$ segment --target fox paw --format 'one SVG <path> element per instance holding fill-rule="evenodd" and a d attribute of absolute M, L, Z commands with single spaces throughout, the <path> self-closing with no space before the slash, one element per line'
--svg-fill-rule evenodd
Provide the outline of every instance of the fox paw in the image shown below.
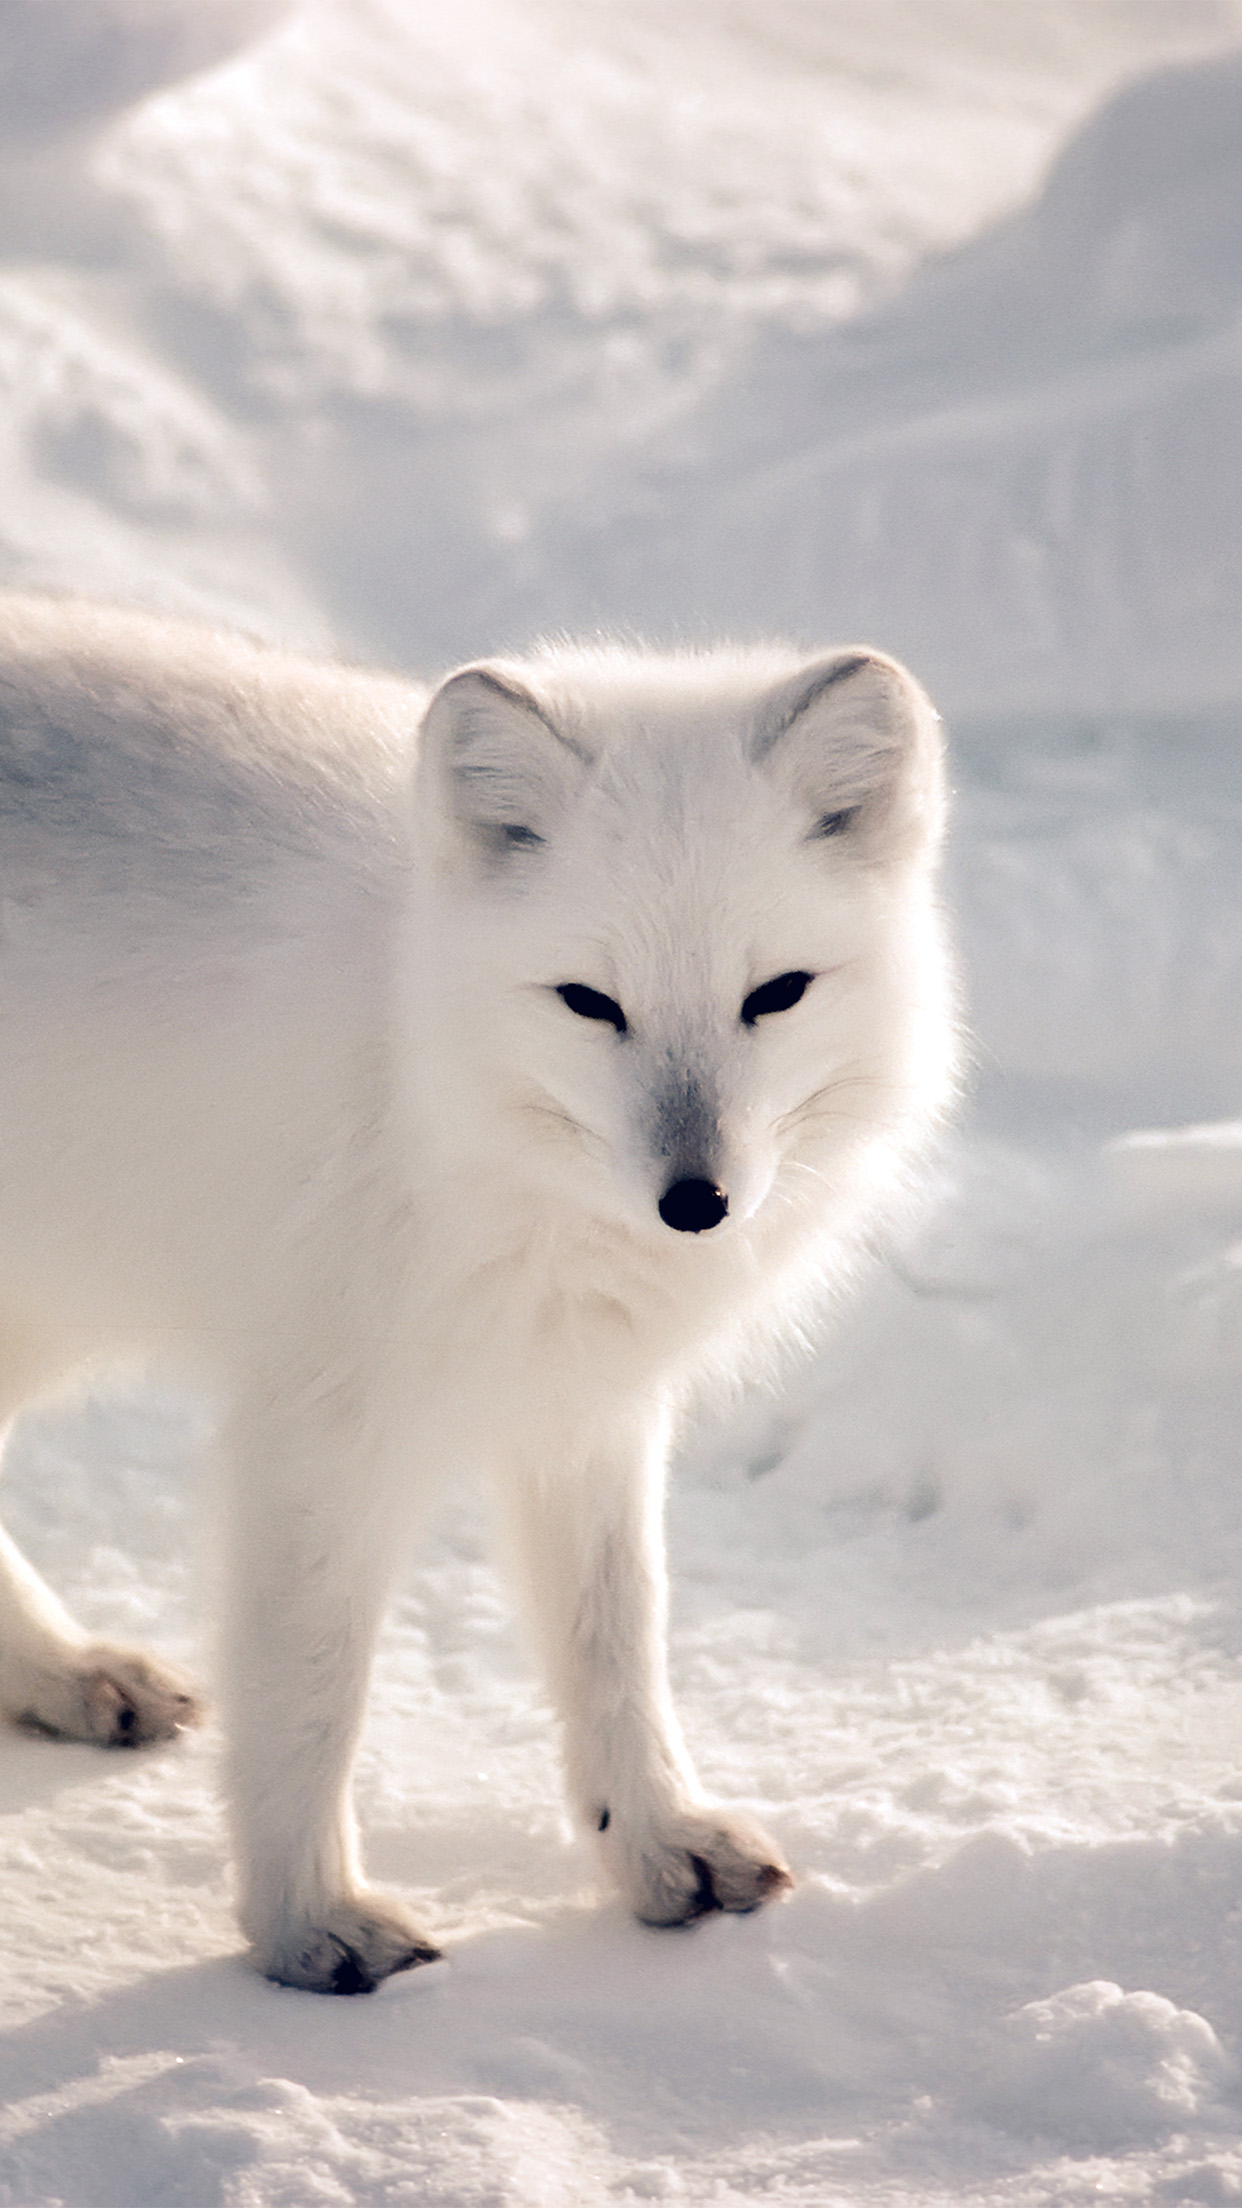
<path fill-rule="evenodd" d="M 21 1720 L 57 1736 L 107 1746 L 139 1746 L 169 1739 L 202 1721 L 203 1706 L 187 1679 L 174 1666 L 141 1651 L 107 1644 L 89 1644 L 67 1658 L 63 1670 L 42 1669 L 29 1681 L 16 1714 Z"/>
<path fill-rule="evenodd" d="M 404 1904 L 394 1897 L 369 1890 L 325 1908 L 320 1921 L 284 1930 L 270 1945 L 256 1941 L 252 1958 L 264 1975 L 280 1984 L 327 1994 L 348 1995 L 372 1992 L 388 1976 L 440 1959 L 440 1952 L 421 1930 Z"/>
<path fill-rule="evenodd" d="M 627 1847 L 619 1833 L 611 1855 L 611 1868 L 641 1922 L 667 1928 L 683 1924 L 715 1911 L 748 1913 L 791 1889 L 793 1877 L 781 1853 L 769 1836 L 741 1812 L 697 1809 L 680 1813 L 662 1825 L 654 1826 Z"/>

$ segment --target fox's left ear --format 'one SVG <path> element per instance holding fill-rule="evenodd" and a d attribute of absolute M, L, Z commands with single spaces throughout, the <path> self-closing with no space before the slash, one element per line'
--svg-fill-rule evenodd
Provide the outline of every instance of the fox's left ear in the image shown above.
<path fill-rule="evenodd" d="M 753 748 L 756 760 L 792 783 L 810 818 L 812 835 L 829 838 L 849 836 L 863 855 L 879 858 L 921 846 L 934 847 L 943 831 L 945 808 L 944 748 L 939 719 L 924 691 L 904 667 L 886 655 L 866 648 L 842 651 L 812 662 L 766 697 L 757 720 Z"/>

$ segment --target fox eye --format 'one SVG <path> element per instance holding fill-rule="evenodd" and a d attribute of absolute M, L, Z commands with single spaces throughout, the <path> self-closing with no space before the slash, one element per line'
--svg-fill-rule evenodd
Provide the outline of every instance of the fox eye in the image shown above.
<path fill-rule="evenodd" d="M 815 832 L 817 838 L 831 838 L 848 830 L 856 816 L 858 807 L 850 807 L 823 815 L 818 822 Z"/>
<path fill-rule="evenodd" d="M 559 986 L 556 992 L 569 1010 L 582 1018 L 611 1023 L 619 1034 L 626 1034 L 628 1024 L 622 1009 L 616 1001 L 584 984 L 570 982 Z"/>
<path fill-rule="evenodd" d="M 797 1004 L 814 978 L 813 974 L 803 971 L 794 971 L 777 976 L 750 993 L 744 1001 L 741 1010 L 741 1018 L 744 1024 L 752 1027 L 759 1018 L 786 1010 Z"/>

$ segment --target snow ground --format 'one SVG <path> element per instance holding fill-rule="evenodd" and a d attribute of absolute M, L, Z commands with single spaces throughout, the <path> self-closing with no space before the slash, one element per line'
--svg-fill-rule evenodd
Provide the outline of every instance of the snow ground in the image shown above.
<path fill-rule="evenodd" d="M 357 2003 L 317 2001 L 255 1980 L 236 1958 L 209 1734 L 162 1756 L 113 1758 L 12 1733 L 0 1745 L 0 1885 L 10 1957 L 0 1979 L 0 2202 L 19 2208 L 575 2207 L 596 2202 L 867 2204 L 1221 2203 L 1242 2197 L 1242 1503 L 1242 988 L 1237 468 L 1242 8 L 1216 0 L 695 4 L 474 0 L 451 14 L 385 0 L 201 7 L 78 0 L 54 39 L 30 0 L 3 0 L 28 71 L 1 70 L 0 571 L 223 613 L 272 632 L 432 665 L 564 621 L 867 634 L 908 654 L 956 713 L 959 799 L 951 879 L 977 1045 L 974 1102 L 940 1163 L 927 1212 L 790 1389 L 694 1436 L 671 1502 L 678 1692 L 706 1778 L 768 1819 L 801 1874 L 787 1905 L 679 1935 L 648 1933 L 599 1900 L 562 1816 L 553 1736 L 490 1568 L 473 1499 L 453 1504 L 386 1632 L 359 1787 L 372 1868 L 416 1894 L 451 1958 Z M 28 1422 L 9 1466 L 7 1522 L 89 1622 L 194 1657 L 203 1639 L 191 1470 L 204 1438 L 194 1411 L 155 1395 Z"/>

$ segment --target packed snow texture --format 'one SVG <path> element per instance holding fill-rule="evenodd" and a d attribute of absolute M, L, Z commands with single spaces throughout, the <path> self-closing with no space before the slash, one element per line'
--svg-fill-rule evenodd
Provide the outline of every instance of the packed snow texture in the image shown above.
<path fill-rule="evenodd" d="M 456 1497 L 404 1582 L 382 1645 L 358 1786 L 371 1866 L 443 1933 L 448 1959 L 352 2004 L 276 1990 L 238 1960 L 210 1732 L 161 1755 L 112 1757 L 11 1732 L 0 1742 L 0 1880 L 8 1953 L 0 1985 L 0 2203 L 16 2208 L 568 2207 L 658 2201 L 904 2208 L 1242 2199 L 1242 1021 L 1242 622 L 1242 0 L 503 0 L 435 9 L 406 0 L 0 0 L 0 576 L 212 613 L 266 634 L 418 668 L 597 621 L 668 637 L 784 630 L 817 644 L 862 635 L 908 656 L 955 719 L 958 800 L 949 874 L 973 1044 L 971 1098 L 913 1219 L 809 1366 L 689 1436 L 670 1504 L 676 1686 L 705 1780 L 770 1823 L 800 1875 L 786 1905 L 674 1935 L 644 1931 L 598 1893 L 562 1811 L 553 1734 L 469 1495 Z M 192 1474 L 209 1441 L 203 1410 L 152 1391 L 26 1420 L 6 1471 L 8 1524 L 89 1625 L 207 1663 L 211 1580 Z"/>

